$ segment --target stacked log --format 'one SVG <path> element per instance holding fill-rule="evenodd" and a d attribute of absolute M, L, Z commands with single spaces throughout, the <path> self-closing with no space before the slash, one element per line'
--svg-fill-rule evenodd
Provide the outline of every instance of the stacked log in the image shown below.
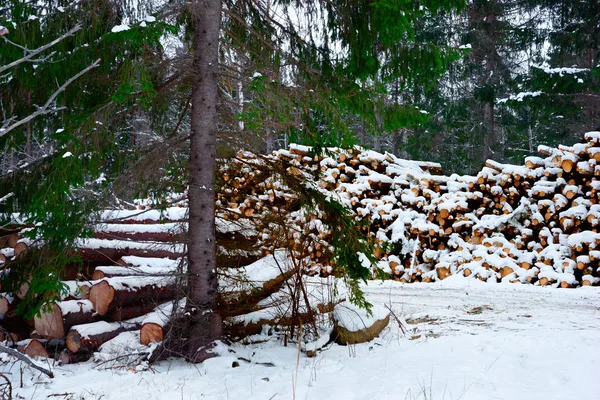
<path fill-rule="evenodd" d="M 40 314 L 28 321 L 16 315 L 16 306 L 27 291 L 27 284 L 17 293 L 4 293 L 0 295 L 0 310 L 3 339 L 21 351 L 32 356 L 53 357 L 64 363 L 84 361 L 103 344 L 124 332 L 139 331 L 140 344 L 147 345 L 162 340 L 170 322 L 174 301 L 182 294 L 175 284 L 185 270 L 184 247 L 187 208 L 173 207 L 160 212 L 153 210 L 109 210 L 102 213 L 102 222 L 93 226 L 95 237 L 78 241 L 78 248 L 74 249 L 81 257 L 86 268 L 80 268 L 84 279 L 62 281 L 67 289 L 59 302 L 45 306 Z M 256 232 L 246 225 L 217 219 L 217 233 L 221 264 L 230 276 L 234 275 L 241 259 L 254 261 L 262 255 L 253 249 L 256 244 Z M 237 300 L 226 296 L 221 300 L 236 301 L 239 305 L 231 308 L 240 313 L 252 311 L 255 304 L 277 290 L 290 275 L 289 271 L 281 277 L 250 287 Z M 14 247 L 8 247 L 1 252 L 10 256 L 7 269 L 16 269 Z M 12 233 L 5 242 L 15 246 L 24 241 Z M 238 246 L 243 257 L 235 257 Z M 176 311 L 181 311 L 183 304 L 180 300 Z"/>
<path fill-rule="evenodd" d="M 230 312 L 224 316 L 233 319 L 249 313 L 264 314 L 265 298 L 272 297 L 296 271 L 323 276 L 340 274 L 334 261 L 333 236 L 327 214 L 318 208 L 308 208 L 292 186 L 299 181 L 344 204 L 359 223 L 360 229 L 373 241 L 377 263 L 371 266 L 374 276 L 382 272 L 401 282 L 434 282 L 457 276 L 489 282 L 519 283 L 566 288 L 600 285 L 600 132 L 589 132 L 583 143 L 555 148 L 540 146 L 541 157 L 527 157 L 523 166 L 508 165 L 489 160 L 476 176 L 442 175 L 440 164 L 408 160 L 359 148 L 327 150 L 326 155 L 315 155 L 309 147 L 295 145 L 262 157 L 243 151 L 220 165 L 219 173 L 217 232 L 218 264 L 222 271 L 236 273 L 241 266 L 247 271 L 267 268 L 257 260 L 280 256 L 273 249 L 286 249 L 291 267 L 282 272 L 272 265 L 273 272 L 263 284 L 249 288 L 241 296 L 236 292 L 222 293 L 220 300 Z M 76 250 L 91 269 L 84 282 L 64 281 L 69 291 L 60 302 L 46 307 L 41 315 L 28 322 L 15 317 L 15 309 L 27 287 L 15 293 L 0 293 L 0 312 L 4 338 L 33 355 L 47 354 L 66 361 L 79 360 L 122 332 L 137 331 L 143 345 L 162 340 L 175 300 L 180 297 L 175 280 L 185 267 L 186 207 L 172 207 L 160 212 L 156 210 L 104 211 L 93 238 L 80 240 Z M 11 263 L 32 245 L 15 230 L 0 236 L 0 269 L 9 270 Z M 227 308 L 234 297 L 241 305 Z"/>
<path fill-rule="evenodd" d="M 260 157 L 244 152 L 222 166 L 223 187 L 218 196 L 219 205 L 229 212 L 224 217 L 242 224 L 248 224 L 258 231 L 259 245 L 264 254 L 277 247 L 293 248 L 299 260 L 308 258 L 308 272 L 324 275 L 335 273 L 331 245 L 332 235 L 318 213 L 298 210 L 298 197 L 273 170 L 311 182 L 347 206 L 358 220 L 365 222 L 362 228 L 376 244 L 376 257 L 381 260 L 374 268 L 388 273 L 390 277 L 403 282 L 434 282 L 456 274 L 486 281 L 522 283 L 568 287 L 600 284 L 599 254 L 589 255 L 599 246 L 600 204 L 598 194 L 600 190 L 600 132 L 587 133 L 584 143 L 556 148 L 540 146 L 539 151 L 544 157 L 527 157 L 523 166 L 503 164 L 489 160 L 476 176 L 440 175 L 440 164 L 401 160 L 394 156 L 356 148 L 347 150 L 329 149 L 326 156 L 315 155 L 309 147 L 292 145 L 289 150 L 279 150 L 266 157 Z M 273 215 L 281 218 L 274 222 Z"/>
<path fill-rule="evenodd" d="M 4 233 L 0 233 L 0 269 L 5 268 L 7 263 L 12 260 L 14 260 L 25 255 L 30 245 L 30 241 L 28 238 L 20 236 L 20 229 L 12 231 L 5 231 Z"/>
<path fill-rule="evenodd" d="M 5 340 L 21 351 L 32 356 L 54 357 L 65 362 L 84 361 L 102 344 L 122 332 L 141 328 L 145 318 L 156 314 L 157 307 L 172 301 L 177 296 L 174 281 L 183 270 L 184 234 L 187 228 L 185 218 L 188 209 L 181 207 L 172 207 L 161 213 L 153 210 L 114 211 L 110 210 L 102 213 L 102 222 L 94 226 L 95 238 L 79 240 L 77 251 L 81 256 L 84 268 L 79 268 L 80 273 L 88 274 L 83 281 L 63 281 L 67 291 L 57 303 L 47 305 L 30 322 L 15 314 L 16 306 L 27 291 L 27 283 L 16 293 L 4 293 L 0 295 L 1 326 Z M 12 232 L 1 242 L 6 246 L 0 252 L 7 256 L 5 265 L 0 265 L 8 270 L 19 268 L 17 264 L 12 263 L 19 255 L 19 244 L 30 244 L 17 233 Z M 46 343 L 51 343 L 55 346 L 51 348 Z"/>

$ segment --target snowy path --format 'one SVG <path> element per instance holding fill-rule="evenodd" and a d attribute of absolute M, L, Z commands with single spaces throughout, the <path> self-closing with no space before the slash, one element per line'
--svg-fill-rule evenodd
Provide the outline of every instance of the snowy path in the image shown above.
<path fill-rule="evenodd" d="M 160 363 L 154 371 L 136 372 L 117 370 L 99 371 L 90 363 L 55 368 L 57 378 L 53 381 L 26 373 L 23 389 L 15 389 L 22 399 L 216 399 L 400 399 L 457 400 L 504 399 L 508 400 L 557 399 L 600 399 L 597 377 L 600 366 L 600 290 L 593 288 L 565 290 L 516 285 L 484 284 L 475 280 L 451 280 L 436 284 L 419 284 L 403 285 L 392 282 L 372 282 L 366 289 L 370 301 L 380 304 L 391 304 L 396 313 L 407 321 L 408 334 L 403 336 L 395 323 L 374 343 L 349 347 L 334 345 L 314 358 L 298 357 L 297 350 L 274 343 L 233 348 L 238 355 L 259 362 L 272 362 L 274 367 L 241 363 L 240 367 L 232 369 L 232 362 L 238 359 L 233 354 L 210 360 L 203 365 L 193 366 L 178 361 Z M 17 387 L 18 367 L 12 367 L 12 380 Z M 61 397 L 47 395 L 68 394 Z"/>

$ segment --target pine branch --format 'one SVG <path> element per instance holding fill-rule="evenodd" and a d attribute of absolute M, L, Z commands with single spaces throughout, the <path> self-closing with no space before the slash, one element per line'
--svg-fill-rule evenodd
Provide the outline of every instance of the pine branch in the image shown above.
<path fill-rule="evenodd" d="M 29 54 L 4 66 L 0 66 L 0 73 L 1 73 L 22 63 L 30 60 L 35 56 L 40 53 L 55 45 L 73 34 L 81 29 L 81 25 L 77 25 L 71 29 L 71 30 L 57 38 L 51 42 L 36 49 L 29 51 Z M 6 42 L 12 43 L 2 36 L 1 36 Z"/>
<path fill-rule="evenodd" d="M 42 115 L 57 111 L 55 108 L 49 109 L 51 105 L 59 94 L 65 90 L 69 85 L 81 76 L 99 65 L 101 59 L 97 59 L 96 61 L 72 77 L 68 80 L 52 94 L 45 104 L 35 112 L 13 124 L 3 128 L 0 128 L 0 137 L 5 135 L 12 130 L 30 121 L 40 115 Z"/>

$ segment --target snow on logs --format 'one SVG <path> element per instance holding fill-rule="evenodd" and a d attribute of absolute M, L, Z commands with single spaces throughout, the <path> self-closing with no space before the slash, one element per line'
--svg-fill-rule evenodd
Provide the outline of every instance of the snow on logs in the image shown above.
<path fill-rule="evenodd" d="M 363 231 L 371 236 L 376 246 L 377 265 L 368 266 L 388 273 L 390 277 L 404 282 L 441 280 L 455 274 L 485 281 L 521 283 L 567 287 L 598 284 L 600 278 L 599 259 L 582 257 L 600 247 L 600 241 L 595 240 L 600 222 L 600 181 L 596 180 L 600 173 L 600 132 L 591 132 L 585 135 L 585 143 L 555 148 L 539 146 L 542 157 L 527 157 L 524 165 L 508 165 L 489 160 L 476 176 L 441 176 L 439 165 L 402 160 L 392 155 L 361 149 L 332 149 L 324 156 L 314 155 L 309 147 L 292 145 L 289 150 L 277 150 L 267 158 L 292 175 L 314 182 L 315 187 L 339 200 L 353 212 L 355 218 L 364 222 Z M 267 173 L 268 168 L 255 168 L 251 165 L 264 166 L 265 160 L 245 152 L 221 167 L 221 171 L 227 178 L 218 198 L 219 203 L 234 212 L 226 218 L 243 223 L 254 223 L 263 253 L 274 247 L 292 248 L 298 260 L 306 260 L 308 273 L 327 275 L 335 271 L 330 244 L 332 235 L 318 215 L 295 211 L 296 197 L 283 181 Z M 294 236 L 274 224 L 254 222 L 268 219 L 271 212 L 287 210 L 285 225 L 295 227 L 301 234 Z M 252 219 L 245 219 L 241 207 L 253 207 Z"/>
<path fill-rule="evenodd" d="M 141 328 L 141 318 L 132 319 L 132 320 L 112 322 L 101 321 L 80 325 L 73 326 L 69 331 L 66 337 L 66 346 L 70 352 L 75 353 L 86 351 L 87 352 L 95 351 L 104 343 L 114 338 L 119 334 L 123 332 L 135 330 Z"/>
<path fill-rule="evenodd" d="M 175 297 L 177 290 L 174 277 L 148 277 L 128 276 L 130 277 L 108 278 L 102 279 L 91 287 L 89 295 L 90 300 L 96 313 L 100 315 L 104 315 L 118 307 L 138 304 L 138 305 L 147 303 L 154 304 L 158 301 L 173 298 Z"/>
<path fill-rule="evenodd" d="M 30 323 L 15 314 L 16 304 L 27 292 L 27 283 L 16 293 L 5 293 L 0 296 L 1 325 L 6 335 L 20 351 L 33 356 L 57 356 L 61 362 L 74 362 L 86 360 L 89 356 L 78 356 L 95 350 L 103 343 L 123 331 L 142 329 L 144 317 L 149 317 L 144 331 L 151 331 L 152 341 L 156 341 L 168 320 L 167 316 L 157 317 L 157 304 L 168 302 L 176 296 L 174 281 L 177 272 L 185 272 L 185 265 L 182 261 L 183 245 L 173 242 L 181 239 L 187 228 L 185 218 L 188 209 L 177 207 L 162 212 L 154 211 L 108 211 L 103 213 L 104 222 L 94 225 L 96 234 L 94 239 L 83 239 L 78 242 L 83 259 L 97 266 L 101 261 L 105 266 L 80 269 L 91 281 L 63 281 L 66 291 L 61 295 L 62 301 L 46 305 Z M 19 264 L 10 264 L 29 246 L 29 240 L 13 233 L 0 236 L 0 268 L 6 273 Z M 57 348 L 45 350 L 48 343 L 59 344 Z M 65 339 L 69 339 L 67 349 L 60 353 L 65 344 Z M 222 233 L 226 227 L 222 224 L 218 227 Z M 153 325 L 160 327 L 152 330 Z"/>
<path fill-rule="evenodd" d="M 184 244 L 152 242 L 121 240 L 99 239 L 80 239 L 77 244 L 77 251 L 82 258 L 89 262 L 116 260 L 124 256 L 134 256 L 164 258 L 178 259 L 184 251 Z"/>
<path fill-rule="evenodd" d="M 372 266 L 363 256 L 364 265 L 401 282 L 432 282 L 458 276 L 489 282 L 521 283 L 565 288 L 600 285 L 600 164 L 600 132 L 591 132 L 585 135 L 585 143 L 555 148 L 540 146 L 541 157 L 527 157 L 523 166 L 504 164 L 489 160 L 475 176 L 441 175 L 440 164 L 402 160 L 392 155 L 361 149 L 330 149 L 326 156 L 315 156 L 308 147 L 292 145 L 289 150 L 279 150 L 264 158 L 245 152 L 221 164 L 219 174 L 223 188 L 218 192 L 217 244 L 220 254 L 229 258 L 222 266 L 240 268 L 255 285 L 221 293 L 225 301 L 245 300 L 243 312 L 254 311 L 256 303 L 284 284 L 294 268 L 301 268 L 308 274 L 325 276 L 337 273 L 333 255 L 332 232 L 323 213 L 307 211 L 299 206 L 298 197 L 277 174 L 271 173 L 265 162 L 274 162 L 279 170 L 307 182 L 313 187 L 347 206 L 365 234 L 372 238 L 378 263 Z M 0 295 L 1 326 L 15 325 L 6 331 L 16 341 L 29 336 L 49 340 L 67 338 L 67 351 L 60 356 L 68 361 L 81 359 L 76 354 L 92 351 L 121 332 L 140 329 L 140 341 L 145 344 L 163 339 L 177 293 L 175 286 L 176 275 L 185 271 L 182 260 L 183 245 L 172 243 L 182 239 L 186 229 L 187 208 L 174 207 L 162 212 L 153 210 L 105 211 L 95 229 L 95 237 L 78 242 L 79 253 L 95 267 L 84 282 L 65 281 L 69 293 L 58 303 L 49 307 L 33 321 L 35 333 L 27 334 L 25 321 L 13 324 L 17 293 Z M 11 263 L 31 245 L 14 230 L 0 237 L 0 269 L 9 270 Z M 41 353 L 46 341 L 38 339 L 40 346 L 31 340 L 24 344 Z M 226 280 L 238 270 L 223 268 L 219 279 Z M 286 248 L 289 260 L 280 252 L 272 250 Z M 285 261 L 292 267 L 279 269 Z"/>

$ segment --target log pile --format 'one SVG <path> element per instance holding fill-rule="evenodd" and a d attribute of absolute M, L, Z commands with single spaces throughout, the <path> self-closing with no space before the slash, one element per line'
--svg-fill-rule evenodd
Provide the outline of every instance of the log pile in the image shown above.
<path fill-rule="evenodd" d="M 230 287 L 220 296 L 225 305 L 237 300 L 239 306 L 223 314 L 235 324 L 244 321 L 243 332 L 248 333 L 248 320 L 273 322 L 268 309 L 276 309 L 272 300 L 280 301 L 282 288 L 294 286 L 288 282 L 295 268 L 302 268 L 307 275 L 338 275 L 333 257 L 332 229 L 324 212 L 306 207 L 285 176 L 294 178 L 346 206 L 375 245 L 376 266 L 361 258 L 376 276 L 381 272 L 400 282 L 432 282 L 458 276 L 490 282 L 520 283 L 567 288 L 600 285 L 600 131 L 585 134 L 585 142 L 573 146 L 539 147 L 542 157 L 527 157 L 523 166 L 508 165 L 489 160 L 476 176 L 442 175 L 440 164 L 399 159 L 393 155 L 361 149 L 328 149 L 325 155 L 314 155 L 309 147 L 295 145 L 265 157 L 243 152 L 221 164 L 218 176 L 217 248 L 219 270 L 234 273 L 241 267 L 264 280 L 260 284 L 234 291 Z M 85 360 L 104 343 L 124 332 L 135 332 L 143 345 L 162 340 L 178 293 L 176 278 L 185 268 L 186 207 L 182 206 L 162 210 L 106 210 L 94 227 L 95 237 L 78 241 L 76 250 L 85 263 L 83 281 L 64 280 L 69 293 L 30 322 L 16 316 L 15 309 L 28 290 L 26 285 L 14 293 L 0 293 L 1 337 L 28 355 L 57 357 L 64 362 Z M 9 271 L 12 262 L 25 253 L 32 244 L 15 229 L 0 236 L 0 270 Z M 285 272 L 279 268 L 284 259 L 289 264 Z M 274 249 L 287 249 L 285 257 Z M 229 286 L 227 272 L 221 281 Z M 310 316 L 317 308 L 302 311 Z M 254 323 L 254 331 L 260 331 L 260 323 Z M 266 263 L 268 254 L 275 262 Z"/>
<path fill-rule="evenodd" d="M 267 253 L 273 248 L 292 247 L 298 260 L 308 258 L 308 272 L 326 275 L 336 272 L 332 259 L 331 231 L 317 213 L 310 213 L 298 206 L 298 196 L 266 166 L 270 164 L 289 176 L 297 176 L 346 205 L 357 219 L 367 223 L 361 226 L 377 245 L 375 255 L 380 261 L 372 269 L 383 271 L 392 278 L 404 282 L 431 282 L 458 275 L 490 282 L 526 283 L 543 286 L 550 285 L 564 288 L 599 284 L 600 280 L 600 201 L 600 132 L 588 132 L 584 142 L 572 146 L 538 147 L 542 157 L 527 157 L 523 166 L 509 165 L 489 160 L 476 176 L 442 175 L 440 164 L 397 159 L 394 155 L 355 148 L 349 150 L 329 149 L 327 156 L 316 156 L 308 147 L 292 145 L 289 150 L 280 150 L 267 157 L 242 152 L 221 168 L 222 189 L 219 193 L 219 205 L 230 212 L 225 217 L 253 226 L 258 233 L 260 251 Z M 277 218 L 284 222 L 274 223 Z"/>
<path fill-rule="evenodd" d="M 168 320 L 171 316 L 169 306 L 178 295 L 174 281 L 184 268 L 182 261 L 184 251 L 183 238 L 187 208 L 173 207 L 162 213 L 155 211 L 104 211 L 101 223 L 94 226 L 95 238 L 81 239 L 76 250 L 86 267 L 79 268 L 84 278 L 77 281 L 63 281 L 68 293 L 58 303 L 47 305 L 40 314 L 31 320 L 25 320 L 14 311 L 27 292 L 27 284 L 18 293 L 0 293 L 0 323 L 3 339 L 10 345 L 31 356 L 53 357 L 64 362 L 87 360 L 100 346 L 123 332 L 145 330 L 145 318 Z M 5 255 L 0 266 L 6 272 L 18 267 L 16 261 L 20 254 L 18 245 L 30 243 L 28 239 L 19 237 L 15 232 L 4 236 L 0 253 Z M 154 328 L 152 337 L 159 335 Z"/>
<path fill-rule="evenodd" d="M 182 290 L 176 283 L 185 271 L 185 234 L 187 230 L 187 208 L 173 207 L 159 212 L 151 209 L 137 210 L 109 210 L 102 213 L 102 222 L 93 226 L 94 238 L 78 240 L 75 250 L 81 257 L 80 279 L 62 281 L 67 290 L 61 301 L 46 306 L 40 314 L 31 320 L 26 320 L 16 314 L 17 305 L 26 295 L 28 288 L 27 283 L 16 293 L 0 293 L 0 340 L 32 357 L 52 357 L 64 363 L 85 361 L 102 346 L 123 333 L 135 332 L 141 345 L 149 345 L 163 340 L 165 331 L 169 326 L 175 300 L 181 298 Z M 222 295 L 223 302 L 236 303 L 235 307 L 228 307 L 230 318 L 254 311 L 258 308 L 257 304 L 277 291 L 292 274 L 287 271 L 280 276 L 280 269 L 268 263 L 252 262 L 261 258 L 260 252 L 254 249 L 257 242 L 256 232 L 248 227 L 219 218 L 217 224 L 220 267 L 226 277 L 220 278 L 229 291 Z M 12 233 L 5 242 L 11 245 L 1 250 L 7 257 L 1 266 L 5 272 L 18 268 L 14 246 L 29 240 Z M 235 288 L 240 281 L 237 275 L 239 266 L 247 265 L 247 272 L 265 281 L 245 283 L 243 288 Z M 185 304 L 185 299 L 179 301 L 176 311 L 181 311 Z"/>

